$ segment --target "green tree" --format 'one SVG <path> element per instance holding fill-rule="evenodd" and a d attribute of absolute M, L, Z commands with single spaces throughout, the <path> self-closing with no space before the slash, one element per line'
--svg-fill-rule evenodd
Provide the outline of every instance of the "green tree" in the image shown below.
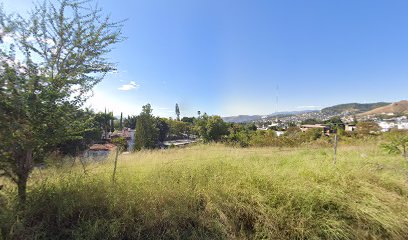
<path fill-rule="evenodd" d="M 112 139 L 112 143 L 116 145 L 119 149 L 119 151 L 126 151 L 128 147 L 128 144 L 125 138 L 123 137 L 117 137 Z"/>
<path fill-rule="evenodd" d="M 122 130 L 123 128 L 123 113 L 121 112 L 119 124 L 119 129 Z"/>
<path fill-rule="evenodd" d="M 175 108 L 175 112 L 177 117 L 177 121 L 180 121 L 180 111 L 179 106 L 176 102 Z"/>
<path fill-rule="evenodd" d="M 208 118 L 205 128 L 206 132 L 204 140 L 209 141 L 216 141 L 216 142 L 221 140 L 224 135 L 225 137 L 228 133 L 228 125 L 224 122 L 220 116 L 212 116 Z"/>
<path fill-rule="evenodd" d="M 188 123 L 193 124 L 195 120 L 195 117 L 184 117 L 180 120 L 183 122 L 184 122 Z"/>
<path fill-rule="evenodd" d="M 170 128 L 168 123 L 166 119 L 157 117 L 156 120 L 156 127 L 159 131 L 159 133 L 158 140 L 162 142 L 166 140 Z"/>
<path fill-rule="evenodd" d="M 87 109 L 83 110 L 79 109 L 72 115 L 74 116 L 73 120 L 69 122 L 70 126 L 66 129 L 70 132 L 67 132 L 67 138 L 57 145 L 60 152 L 65 155 L 77 155 L 82 151 L 86 150 L 88 146 L 96 142 L 100 141 L 102 133 L 102 129 L 94 117 L 98 116 L 91 110 Z"/>
<path fill-rule="evenodd" d="M 318 120 L 313 118 L 308 118 L 310 119 L 306 119 L 301 122 L 302 125 L 308 125 L 321 124 L 322 122 Z"/>
<path fill-rule="evenodd" d="M 105 108 L 105 112 L 100 112 L 95 115 L 95 119 L 98 123 L 100 127 L 103 131 L 104 136 L 105 140 L 108 136 L 108 132 L 111 131 L 111 121 L 113 121 L 114 120 L 113 113 L 109 112 L 107 113 Z"/>
<path fill-rule="evenodd" d="M 144 106 L 143 105 L 141 114 L 139 115 L 136 123 L 135 138 L 135 149 L 137 150 L 146 149 L 150 149 L 155 147 L 158 141 L 159 135 L 159 129 L 156 128 L 156 119 L 152 115 L 152 109 L 150 104 L 148 104 Z"/>
<path fill-rule="evenodd" d="M 112 45 L 121 40 L 121 24 L 111 22 L 109 17 L 104 17 L 100 9 L 93 9 L 83 6 L 84 2 L 61 0 L 55 4 L 51 1 L 36 5 L 27 17 L 8 15 L 1 9 L 0 14 L 0 28 L 14 41 L 7 50 L 3 44 L 0 53 L 0 149 L 0 175 L 8 177 L 18 185 L 18 196 L 21 204 L 25 203 L 27 182 L 34 167 L 34 163 L 43 161 L 48 154 L 55 150 L 60 143 L 70 138 L 72 124 L 75 120 L 76 111 L 87 98 L 92 87 L 102 80 L 106 73 L 114 69 L 114 65 L 106 59 L 106 55 L 110 50 Z M 16 52 L 24 57 L 16 59 Z"/>
<path fill-rule="evenodd" d="M 189 134 L 192 127 L 192 124 L 188 122 L 171 120 L 168 120 L 169 128 L 169 134 L 172 140 L 173 139 L 178 139 L 185 138 L 185 135 Z"/>
<path fill-rule="evenodd" d="M 337 117 L 333 117 L 326 121 L 325 120 L 325 124 L 326 124 L 333 130 L 337 131 L 339 129 L 343 129 L 343 130 L 345 129 L 345 125 L 341 119 L 340 117 L 336 116 Z"/>
<path fill-rule="evenodd" d="M 129 117 L 125 118 L 123 125 L 123 126 L 131 129 L 135 129 L 136 128 L 137 116 L 131 115 L 133 116 L 127 116 Z"/>
<path fill-rule="evenodd" d="M 394 132 L 390 132 L 388 136 L 389 142 L 381 145 L 383 149 L 385 149 L 388 153 L 393 154 L 401 154 L 407 162 L 408 160 L 408 132 L 404 131 L 392 131 Z"/>

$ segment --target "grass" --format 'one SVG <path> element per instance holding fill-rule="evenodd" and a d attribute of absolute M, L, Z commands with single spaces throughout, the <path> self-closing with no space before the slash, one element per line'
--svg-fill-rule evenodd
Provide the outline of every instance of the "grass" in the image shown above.
<path fill-rule="evenodd" d="M 17 213 L 13 210 L 15 189 L 7 185 L 0 199 L 4 206 L 0 218 L 3 222 L 3 234 L 16 239 L 250 239 L 408 239 L 408 165 L 398 156 L 386 155 L 376 146 L 344 146 L 339 148 L 337 166 L 332 165 L 332 150 L 328 148 L 287 149 L 269 148 L 231 148 L 220 145 L 199 145 L 189 148 L 173 149 L 162 151 L 146 151 L 120 156 L 118 165 L 116 185 L 112 183 L 113 160 L 87 165 L 88 174 L 84 175 L 80 166 L 52 168 L 34 172 L 30 185 L 28 204 L 25 211 Z"/>

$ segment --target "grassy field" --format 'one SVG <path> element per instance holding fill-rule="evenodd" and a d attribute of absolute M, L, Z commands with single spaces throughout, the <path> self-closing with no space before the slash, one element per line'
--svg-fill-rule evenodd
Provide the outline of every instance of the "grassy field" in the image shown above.
<path fill-rule="evenodd" d="M 18 239 L 65 239 L 69 238 L 84 239 L 408 239 L 408 166 L 400 156 L 387 155 L 376 146 L 348 146 L 339 148 L 337 166 L 332 163 L 332 149 L 320 148 L 281 149 L 275 148 L 230 148 L 220 145 L 198 145 L 189 148 L 154 151 L 144 151 L 119 157 L 116 184 L 112 184 L 113 160 L 88 165 L 86 176 L 80 166 L 51 167 L 45 170 L 36 170 L 30 183 L 28 205 L 25 211 L 17 213 L 13 210 L 14 201 L 12 197 L 15 193 L 12 187 L 8 185 L 2 190 L 0 216 L 3 234 Z"/>

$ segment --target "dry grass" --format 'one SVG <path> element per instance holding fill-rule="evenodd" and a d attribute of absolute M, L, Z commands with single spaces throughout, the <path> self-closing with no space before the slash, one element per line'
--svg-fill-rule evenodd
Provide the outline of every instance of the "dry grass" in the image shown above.
<path fill-rule="evenodd" d="M 408 239 L 408 167 L 400 157 L 385 155 L 377 146 L 349 146 L 340 148 L 336 167 L 332 163 L 332 150 L 324 148 L 283 149 L 271 148 L 252 148 L 244 149 L 230 148 L 220 145 L 199 145 L 189 148 L 160 151 L 146 151 L 120 156 L 116 184 L 111 183 L 113 164 L 112 159 L 100 164 L 87 165 L 89 175 L 84 175 L 80 167 L 51 168 L 34 172 L 30 187 L 29 204 L 26 211 L 19 213 L 17 222 L 12 206 L 13 190 L 9 185 L 6 190 L 9 194 L 2 197 L 8 204 L 2 218 L 6 223 L 3 230 L 13 238 L 64 239 L 68 238 L 89 239 Z"/>

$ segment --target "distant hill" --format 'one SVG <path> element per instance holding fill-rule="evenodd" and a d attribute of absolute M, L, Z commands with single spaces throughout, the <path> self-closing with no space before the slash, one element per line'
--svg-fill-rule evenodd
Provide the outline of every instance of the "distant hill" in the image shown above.
<path fill-rule="evenodd" d="M 378 102 L 376 103 L 363 103 L 365 104 L 357 103 L 352 103 L 336 105 L 331 107 L 324 108 L 320 111 L 325 114 L 329 114 L 333 115 L 345 113 L 353 114 L 357 114 L 369 111 L 378 108 L 386 106 L 390 104 L 391 103 L 383 102 Z"/>
<path fill-rule="evenodd" d="M 229 122 L 242 123 L 260 120 L 264 118 L 269 118 L 277 116 L 281 117 L 284 116 L 288 116 L 293 115 L 306 113 L 311 112 L 317 112 L 317 110 L 305 110 L 303 111 L 293 111 L 277 112 L 272 114 L 266 115 L 242 115 L 225 117 L 221 118 L 226 122 Z"/>
<path fill-rule="evenodd" d="M 371 115 L 388 114 L 392 113 L 397 114 L 408 114 L 408 100 L 403 100 L 401 101 L 386 105 L 387 106 L 382 106 L 360 114 L 358 114 L 362 116 L 365 115 Z"/>
<path fill-rule="evenodd" d="M 264 116 L 258 115 L 239 115 L 237 116 L 233 116 L 225 117 L 221 118 L 226 122 L 233 122 L 238 123 L 249 122 L 259 120 Z"/>

